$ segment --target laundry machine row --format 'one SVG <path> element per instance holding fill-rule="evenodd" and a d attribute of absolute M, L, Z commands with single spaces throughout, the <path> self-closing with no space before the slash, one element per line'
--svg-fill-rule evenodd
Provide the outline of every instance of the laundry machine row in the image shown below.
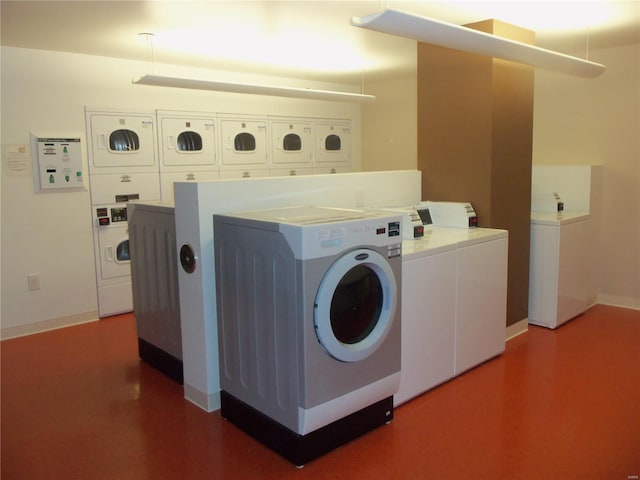
<path fill-rule="evenodd" d="M 338 209 L 291 207 L 281 209 L 214 215 L 214 238 L 222 416 L 297 465 L 301 465 L 377 427 L 393 419 L 393 395 L 397 392 L 400 380 L 401 302 L 401 217 L 387 212 L 368 212 Z"/>
<path fill-rule="evenodd" d="M 173 201 L 173 183 L 177 181 L 197 181 L 228 178 L 337 172 L 351 170 L 350 121 L 282 117 L 164 111 L 145 112 L 86 109 L 90 185 L 99 316 L 103 317 L 133 310 L 127 223 L 127 203 L 134 201 Z M 321 144 L 314 143 L 318 138 Z"/>
<path fill-rule="evenodd" d="M 164 180 L 162 195 L 164 200 L 172 198 L 172 182 L 209 179 L 323 173 L 334 173 L 351 170 L 351 121 L 346 119 L 326 119 L 299 117 L 207 113 L 158 110 L 153 113 L 117 112 L 86 110 L 89 144 L 89 174 L 160 172 Z M 215 172 L 217 176 L 206 175 L 205 172 Z"/>

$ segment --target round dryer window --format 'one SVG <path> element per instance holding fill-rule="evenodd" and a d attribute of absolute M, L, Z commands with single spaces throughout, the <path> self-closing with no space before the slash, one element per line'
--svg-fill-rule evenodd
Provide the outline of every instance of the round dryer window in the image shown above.
<path fill-rule="evenodd" d="M 178 135 L 177 142 L 177 150 L 181 152 L 198 152 L 202 151 L 203 147 L 202 137 L 197 133 L 193 131 L 183 131 Z"/>
<path fill-rule="evenodd" d="M 120 129 L 113 132 L 109 135 L 109 147 L 111 151 L 118 152 L 135 152 L 140 150 L 140 140 L 138 134 L 132 130 L 124 129 Z"/>
<path fill-rule="evenodd" d="M 374 250 L 358 249 L 340 257 L 329 269 L 322 280 L 316 297 L 314 315 L 314 323 L 318 339 L 323 347 L 333 357 L 344 362 L 355 362 L 365 359 L 376 351 L 383 343 L 392 325 L 397 303 L 397 286 L 393 272 L 386 259 Z"/>

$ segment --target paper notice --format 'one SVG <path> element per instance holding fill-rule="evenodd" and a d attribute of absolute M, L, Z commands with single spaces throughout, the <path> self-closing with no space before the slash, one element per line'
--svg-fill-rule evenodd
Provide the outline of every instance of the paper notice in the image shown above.
<path fill-rule="evenodd" d="M 12 145 L 5 145 L 3 151 L 2 161 L 5 174 L 17 176 L 28 176 L 32 175 L 32 160 L 30 156 L 29 145 Z"/>

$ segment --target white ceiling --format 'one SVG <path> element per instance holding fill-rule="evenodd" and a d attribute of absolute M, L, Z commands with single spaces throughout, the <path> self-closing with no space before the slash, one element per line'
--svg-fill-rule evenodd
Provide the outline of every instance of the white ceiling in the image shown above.
<path fill-rule="evenodd" d="M 388 7 L 458 24 L 464 24 L 493 18 L 536 31 L 538 46 L 584 57 L 589 50 L 640 42 L 640 0 L 512 0 L 476 1 L 384 0 L 335 1 L 328 0 L 237 1 L 49 1 L 1 0 L 1 45 L 82 53 L 152 62 L 152 53 L 156 62 L 231 71 L 290 76 L 318 80 L 355 83 L 379 75 L 389 75 L 411 69 L 415 63 L 415 41 L 352 27 L 349 22 L 352 16 L 364 16 Z M 154 33 L 154 37 L 140 36 L 142 32 Z"/>

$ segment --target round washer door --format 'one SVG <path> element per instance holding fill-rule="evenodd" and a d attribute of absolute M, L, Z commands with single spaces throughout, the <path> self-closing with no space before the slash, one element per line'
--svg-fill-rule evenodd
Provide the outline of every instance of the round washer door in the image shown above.
<path fill-rule="evenodd" d="M 357 249 L 344 255 L 333 263 L 323 278 L 316 296 L 314 312 L 314 325 L 319 342 L 332 357 L 345 362 L 357 362 L 369 357 L 382 345 L 393 323 L 397 304 L 397 286 L 394 274 L 387 260 L 376 251 L 368 249 Z"/>

